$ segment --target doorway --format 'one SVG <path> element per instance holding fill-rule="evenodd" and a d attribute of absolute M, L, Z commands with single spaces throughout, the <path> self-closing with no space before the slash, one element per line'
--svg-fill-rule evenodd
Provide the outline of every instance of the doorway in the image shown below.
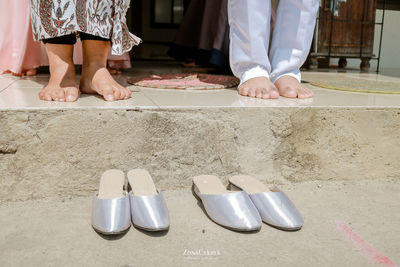
<path fill-rule="evenodd" d="M 138 0 L 133 1 L 127 15 L 127 23 L 131 32 L 139 37 L 143 40 L 142 44 L 132 49 L 131 54 L 133 60 L 166 61 L 173 61 L 174 59 L 168 56 L 167 52 L 176 35 L 178 29 L 181 23 L 184 13 L 190 2 L 190 0 Z"/>

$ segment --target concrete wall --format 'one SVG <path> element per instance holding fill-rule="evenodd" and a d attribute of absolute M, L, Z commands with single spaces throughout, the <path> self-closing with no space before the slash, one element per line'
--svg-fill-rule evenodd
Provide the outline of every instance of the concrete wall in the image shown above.
<path fill-rule="evenodd" d="M 216 174 L 226 181 L 229 176 L 241 173 L 253 175 L 266 183 L 278 184 L 314 180 L 357 180 L 391 178 L 400 180 L 400 109 L 339 108 L 256 108 L 219 109 L 119 110 L 0 111 L 0 201 L 32 199 L 53 196 L 86 196 L 97 190 L 100 176 L 103 171 L 110 168 L 117 168 L 126 171 L 132 168 L 146 168 L 151 172 L 157 185 L 163 189 L 188 188 L 191 184 L 190 177 L 202 174 Z"/>

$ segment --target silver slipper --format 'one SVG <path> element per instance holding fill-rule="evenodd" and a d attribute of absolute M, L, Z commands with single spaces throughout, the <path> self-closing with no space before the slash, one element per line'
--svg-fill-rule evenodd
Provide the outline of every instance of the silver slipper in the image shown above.
<path fill-rule="evenodd" d="M 131 217 L 133 225 L 139 228 L 149 231 L 160 231 L 169 229 L 170 222 L 169 219 L 169 215 L 165 200 L 160 190 L 157 190 L 149 173 L 145 170 L 139 169 L 128 171 L 128 179 L 131 190 L 129 194 L 131 209 Z"/>
<path fill-rule="evenodd" d="M 209 217 L 216 223 L 233 230 L 240 231 L 253 231 L 261 229 L 262 222 L 259 214 L 256 208 L 248 196 L 245 192 L 233 192 L 227 191 L 221 182 L 216 176 L 202 175 L 193 178 L 193 189 L 194 193 L 201 201 Z"/>
<path fill-rule="evenodd" d="M 304 222 L 302 217 L 299 211 L 285 193 L 276 188 L 270 190 L 263 184 L 251 176 L 240 175 L 229 178 L 230 186 L 232 190 L 243 190 L 247 193 L 259 212 L 263 221 L 268 224 L 277 228 L 285 230 L 298 230 L 303 226 Z"/>
<path fill-rule="evenodd" d="M 125 178 L 124 173 L 119 170 L 108 170 L 101 176 L 99 192 L 94 194 L 93 201 L 91 224 L 95 230 L 103 234 L 111 235 L 114 234 L 119 234 L 129 229 L 130 225 L 130 208 L 129 197 L 126 191 L 123 190 Z"/>

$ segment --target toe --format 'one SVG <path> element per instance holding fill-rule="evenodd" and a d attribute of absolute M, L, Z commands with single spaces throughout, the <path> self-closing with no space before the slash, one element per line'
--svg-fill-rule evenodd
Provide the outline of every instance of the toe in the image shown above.
<path fill-rule="evenodd" d="M 308 98 L 309 98 L 309 96 L 307 92 L 303 91 L 301 91 L 300 93 L 299 91 L 298 97 L 299 99 Z"/>
<path fill-rule="evenodd" d="M 249 89 L 248 96 L 253 97 L 257 96 L 256 95 L 256 90 L 254 88 L 250 88 L 252 89 Z"/>
<path fill-rule="evenodd" d="M 256 98 L 262 98 L 264 93 L 266 92 L 266 90 L 262 88 L 258 88 L 255 90 Z"/>
<path fill-rule="evenodd" d="M 267 91 L 267 90 L 263 93 L 262 98 L 265 99 L 270 99 L 271 97 L 270 92 Z"/>
<path fill-rule="evenodd" d="M 73 102 L 77 100 L 79 96 L 79 92 L 77 88 L 71 87 L 70 87 L 65 90 L 66 101 L 69 102 Z"/>
<path fill-rule="evenodd" d="M 56 101 L 60 101 L 61 102 L 65 101 L 65 95 L 63 90 L 61 89 L 55 89 L 50 93 L 52 100 Z"/>
<path fill-rule="evenodd" d="M 121 91 L 121 99 L 126 99 L 130 97 L 131 95 L 131 90 L 127 88 L 120 85 L 118 85 Z"/>
<path fill-rule="evenodd" d="M 270 93 L 268 89 L 264 88 L 262 91 L 262 95 L 261 98 L 266 99 L 270 99 Z"/>
<path fill-rule="evenodd" d="M 131 97 L 132 95 L 132 90 L 130 89 L 126 89 L 130 92 L 128 92 L 128 97 Z"/>
<path fill-rule="evenodd" d="M 274 90 L 270 92 L 270 98 L 273 99 L 278 99 L 279 98 L 279 94 L 278 91 Z"/>
<path fill-rule="evenodd" d="M 50 101 L 52 100 L 52 97 L 51 96 L 47 91 L 43 90 L 39 92 L 39 97 L 41 100 Z"/>
<path fill-rule="evenodd" d="M 284 96 L 285 97 L 292 98 L 296 98 L 297 96 L 297 90 L 290 88 L 282 88 L 284 89 L 280 91 L 280 95 Z"/>
<path fill-rule="evenodd" d="M 131 97 L 132 93 L 132 91 L 130 89 L 126 88 L 125 87 L 126 93 L 125 98 L 123 99 L 127 99 Z"/>
<path fill-rule="evenodd" d="M 270 99 L 271 97 L 269 93 L 264 93 L 262 96 L 263 99 Z"/>
<path fill-rule="evenodd" d="M 305 87 L 302 86 L 298 88 L 298 98 L 308 98 L 312 97 L 312 91 L 309 89 Z"/>
<path fill-rule="evenodd" d="M 309 98 L 313 97 L 314 93 L 311 89 L 307 88 L 306 87 L 307 91 L 307 94 Z"/>
<path fill-rule="evenodd" d="M 119 100 L 123 98 L 124 97 L 123 90 L 119 89 L 121 88 L 115 87 L 114 86 L 113 93 L 115 100 Z"/>
<path fill-rule="evenodd" d="M 120 100 L 125 99 L 126 99 L 127 93 L 127 91 L 125 89 L 121 90 L 120 88 L 120 98 L 118 99 L 122 99 Z"/>
<path fill-rule="evenodd" d="M 107 88 L 103 90 L 102 91 L 103 98 L 107 101 L 115 101 L 115 97 L 113 91 L 114 90 L 110 87 L 111 88 Z"/>
<path fill-rule="evenodd" d="M 247 96 L 248 94 L 248 88 L 243 86 L 241 86 L 238 91 L 240 92 L 238 93 L 244 96 Z"/>

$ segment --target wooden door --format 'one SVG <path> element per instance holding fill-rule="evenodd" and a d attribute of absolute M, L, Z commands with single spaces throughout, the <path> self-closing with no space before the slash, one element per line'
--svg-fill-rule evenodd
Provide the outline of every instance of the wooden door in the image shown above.
<path fill-rule="evenodd" d="M 373 50 L 376 6 L 377 0 L 322 0 L 319 17 L 317 33 L 316 39 L 318 55 L 329 55 L 336 57 L 364 57 L 368 58 L 372 57 Z"/>

